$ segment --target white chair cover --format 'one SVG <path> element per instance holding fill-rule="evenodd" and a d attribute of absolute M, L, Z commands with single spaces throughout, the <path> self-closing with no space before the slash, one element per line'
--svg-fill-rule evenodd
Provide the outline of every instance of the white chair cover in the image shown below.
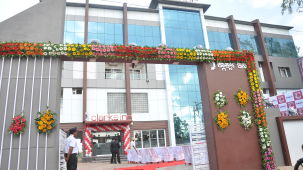
<path fill-rule="evenodd" d="M 128 150 L 128 161 L 140 163 L 146 164 L 144 163 L 153 163 L 165 161 L 166 162 L 173 161 L 174 159 L 179 161 L 180 160 L 185 160 L 186 164 L 192 163 L 192 159 L 191 146 L 177 146 L 173 147 L 169 147 L 149 148 L 137 149 L 138 153 L 133 149 Z M 207 157 L 207 149 L 206 151 L 205 158 L 201 158 L 206 162 L 208 158 Z"/>

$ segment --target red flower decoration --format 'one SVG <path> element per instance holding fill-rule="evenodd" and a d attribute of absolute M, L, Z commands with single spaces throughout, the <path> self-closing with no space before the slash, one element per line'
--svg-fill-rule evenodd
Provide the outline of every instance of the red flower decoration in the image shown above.
<path fill-rule="evenodd" d="M 23 133 L 25 129 L 26 125 L 26 120 L 23 114 L 19 114 L 21 115 L 18 115 L 12 118 L 11 124 L 10 124 L 9 128 L 9 132 L 16 136 L 17 136 Z"/>

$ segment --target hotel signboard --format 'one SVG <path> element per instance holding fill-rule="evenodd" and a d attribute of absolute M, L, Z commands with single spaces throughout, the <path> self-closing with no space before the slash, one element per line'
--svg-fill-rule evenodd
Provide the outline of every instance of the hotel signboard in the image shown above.
<path fill-rule="evenodd" d="M 114 122 L 119 123 L 119 122 L 121 123 L 126 122 L 124 123 L 131 122 L 132 118 L 131 115 L 127 115 L 126 113 L 119 113 L 117 114 L 86 114 L 86 122 L 104 123 L 112 123 Z"/>

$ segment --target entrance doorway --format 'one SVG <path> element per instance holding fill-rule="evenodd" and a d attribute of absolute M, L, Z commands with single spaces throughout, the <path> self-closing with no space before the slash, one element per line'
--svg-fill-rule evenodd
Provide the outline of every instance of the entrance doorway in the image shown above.
<path fill-rule="evenodd" d="M 93 156 L 110 155 L 111 155 L 110 148 L 111 142 L 116 138 L 118 141 L 121 147 L 120 148 L 120 153 L 122 153 L 121 132 L 117 131 L 102 132 L 92 131 L 92 136 L 93 152 Z"/>

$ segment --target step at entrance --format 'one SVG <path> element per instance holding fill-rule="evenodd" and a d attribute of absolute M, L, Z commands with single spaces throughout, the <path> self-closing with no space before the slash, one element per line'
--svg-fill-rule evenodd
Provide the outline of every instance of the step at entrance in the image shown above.
<path fill-rule="evenodd" d="M 82 158 L 82 161 L 84 162 L 88 162 L 103 163 L 110 163 L 111 157 L 111 155 L 108 155 L 104 156 L 97 156 Z M 121 162 L 125 162 L 123 163 L 127 162 L 127 156 L 125 155 L 120 155 L 120 158 Z"/>

